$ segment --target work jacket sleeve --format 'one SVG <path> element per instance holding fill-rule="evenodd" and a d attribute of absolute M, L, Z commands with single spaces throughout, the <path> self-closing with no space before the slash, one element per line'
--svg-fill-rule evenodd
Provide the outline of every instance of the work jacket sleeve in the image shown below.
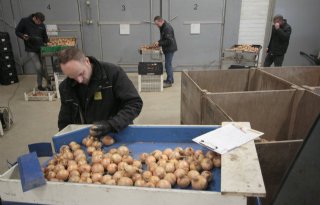
<path fill-rule="evenodd" d="M 159 46 L 162 46 L 167 47 L 173 44 L 174 40 L 173 30 L 169 28 L 164 28 L 166 29 L 162 32 L 165 34 L 161 35 L 161 39 L 157 42 L 159 42 Z"/>
<path fill-rule="evenodd" d="M 70 124 L 72 124 L 72 108 L 70 105 L 71 102 L 67 102 L 64 92 L 63 85 L 64 82 L 62 82 L 59 87 L 60 94 L 61 104 L 60 110 L 58 118 L 58 125 L 59 131 L 61 130 Z"/>

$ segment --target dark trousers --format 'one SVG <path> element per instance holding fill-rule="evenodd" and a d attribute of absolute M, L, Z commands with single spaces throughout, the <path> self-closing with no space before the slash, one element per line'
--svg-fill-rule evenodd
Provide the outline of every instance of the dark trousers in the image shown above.
<path fill-rule="evenodd" d="M 174 52 L 167 52 L 169 53 L 165 53 L 165 67 L 167 75 L 167 77 L 166 82 L 170 83 L 174 83 L 173 74 L 172 61 L 174 54 Z"/>
<path fill-rule="evenodd" d="M 274 63 L 274 66 L 277 67 L 281 67 L 283 63 L 284 57 L 284 55 L 274 55 L 270 53 L 268 53 L 265 59 L 264 66 L 265 67 L 269 67 L 273 64 L 271 63 Z"/>

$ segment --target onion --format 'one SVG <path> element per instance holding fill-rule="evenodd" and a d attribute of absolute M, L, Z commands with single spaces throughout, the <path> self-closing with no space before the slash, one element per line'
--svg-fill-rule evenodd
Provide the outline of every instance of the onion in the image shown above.
<path fill-rule="evenodd" d="M 106 170 L 108 166 L 110 163 L 111 165 L 111 159 L 110 158 L 106 158 L 106 157 L 102 159 L 101 163 Z"/>
<path fill-rule="evenodd" d="M 113 163 L 112 163 L 108 165 L 107 168 L 108 173 L 112 175 L 113 174 L 117 171 L 117 165 Z"/>
<path fill-rule="evenodd" d="M 190 181 L 189 177 L 185 176 L 182 177 L 177 179 L 177 183 L 180 188 L 186 188 L 190 185 Z"/>
<path fill-rule="evenodd" d="M 145 187 L 151 188 L 155 188 L 155 184 L 151 182 L 147 182 L 145 185 Z"/>
<path fill-rule="evenodd" d="M 68 160 L 72 160 L 74 157 L 73 153 L 69 152 L 65 152 L 64 154 L 63 152 L 63 158 Z"/>
<path fill-rule="evenodd" d="M 124 171 L 117 171 L 117 173 L 116 171 L 112 177 L 112 180 L 113 178 L 116 182 L 117 181 L 122 177 L 124 176 Z"/>
<path fill-rule="evenodd" d="M 91 169 L 92 173 L 103 173 L 104 171 L 104 166 L 103 168 L 102 164 L 98 163 L 96 163 L 92 165 Z"/>
<path fill-rule="evenodd" d="M 206 158 L 212 159 L 216 156 L 215 152 L 214 152 L 210 150 L 206 153 L 205 157 L 206 155 Z"/>
<path fill-rule="evenodd" d="M 205 177 L 204 177 L 200 175 L 200 176 L 197 177 L 191 181 L 192 185 L 192 189 L 199 190 L 205 190 L 207 188 L 208 184 L 208 183 Z"/>
<path fill-rule="evenodd" d="M 64 166 L 65 167 L 66 167 L 68 163 L 68 159 L 64 159 L 64 157 L 61 161 L 60 159 L 58 163 Z"/>
<path fill-rule="evenodd" d="M 82 183 L 92 184 L 93 182 L 91 178 L 89 177 L 84 179 L 81 178 L 79 182 Z"/>
<path fill-rule="evenodd" d="M 169 159 L 180 159 L 181 157 L 180 152 L 178 151 L 173 151 L 171 155 L 170 154 Z"/>
<path fill-rule="evenodd" d="M 79 154 L 75 156 L 75 161 L 80 162 L 78 161 L 85 160 L 86 160 L 86 155 L 84 154 Z"/>
<path fill-rule="evenodd" d="M 182 178 L 180 177 L 186 176 L 187 173 L 186 172 L 184 169 L 177 169 L 174 173 L 177 178 Z"/>
<path fill-rule="evenodd" d="M 46 174 L 46 178 L 49 180 L 56 177 L 56 173 L 54 171 L 50 171 Z"/>
<path fill-rule="evenodd" d="M 116 153 L 114 154 L 113 154 L 111 158 L 114 163 L 117 164 L 121 162 L 122 158 L 120 154 Z"/>
<path fill-rule="evenodd" d="M 138 160 L 133 160 L 133 161 L 132 165 L 138 168 L 138 169 L 142 168 L 142 162 Z"/>
<path fill-rule="evenodd" d="M 68 168 L 70 165 L 77 165 L 77 162 L 74 160 L 69 160 L 67 164 Z"/>
<path fill-rule="evenodd" d="M 195 159 L 199 161 L 200 161 L 205 158 L 205 157 L 202 150 L 196 150 L 194 156 Z"/>
<path fill-rule="evenodd" d="M 156 184 L 160 181 L 160 178 L 157 176 L 151 176 L 150 181 L 151 183 Z"/>
<path fill-rule="evenodd" d="M 104 154 L 102 150 L 98 149 L 96 149 L 96 150 L 92 152 L 92 156 L 99 156 L 99 155 L 103 157 L 103 153 Z"/>
<path fill-rule="evenodd" d="M 79 165 L 79 170 L 81 173 L 86 172 L 90 172 L 91 170 L 91 166 L 89 164 L 85 164 L 80 166 Z"/>
<path fill-rule="evenodd" d="M 142 175 L 143 179 L 148 182 L 149 182 L 151 177 L 152 177 L 152 173 L 149 171 L 144 171 Z"/>
<path fill-rule="evenodd" d="M 101 178 L 100 182 L 104 184 L 106 184 L 107 181 L 112 179 L 112 176 L 110 175 L 105 175 Z"/>
<path fill-rule="evenodd" d="M 133 186 L 133 182 L 130 178 L 126 177 L 122 177 L 118 180 L 117 185 L 122 186 Z"/>
<path fill-rule="evenodd" d="M 102 183 L 98 181 L 93 183 L 96 184 L 100 185 Z"/>
<path fill-rule="evenodd" d="M 179 161 L 176 159 L 171 159 L 170 158 L 169 163 L 173 163 L 176 167 Z"/>
<path fill-rule="evenodd" d="M 217 168 L 221 167 L 221 156 L 215 156 L 212 160 L 214 167 L 218 167 Z"/>
<path fill-rule="evenodd" d="M 102 147 L 102 143 L 98 141 L 94 141 L 91 146 L 95 147 L 96 149 L 100 149 Z"/>
<path fill-rule="evenodd" d="M 51 164 L 49 165 L 44 169 L 47 171 L 53 171 L 55 169 L 55 165 Z"/>
<path fill-rule="evenodd" d="M 160 158 L 159 159 L 159 160 L 163 160 L 168 161 L 169 159 L 169 157 L 167 155 L 163 154 L 162 154 Z"/>
<path fill-rule="evenodd" d="M 171 148 L 166 148 L 163 152 L 164 155 L 167 155 L 167 157 L 171 156 L 171 155 L 173 151 Z"/>
<path fill-rule="evenodd" d="M 128 155 L 129 155 L 129 151 L 128 147 L 124 146 L 120 146 L 119 148 L 118 146 L 118 152 L 121 156 Z"/>
<path fill-rule="evenodd" d="M 67 170 L 69 171 L 69 172 L 73 170 L 78 170 L 78 165 L 76 164 L 71 164 L 70 167 L 69 165 Z"/>
<path fill-rule="evenodd" d="M 80 177 L 76 175 L 72 175 L 74 176 L 70 176 L 68 180 L 68 182 L 77 183 L 80 181 Z"/>
<path fill-rule="evenodd" d="M 182 160 L 178 162 L 176 168 L 177 169 L 182 169 L 186 171 L 187 173 L 189 170 L 189 166 L 188 162 L 187 162 L 183 160 Z"/>
<path fill-rule="evenodd" d="M 56 177 L 57 179 L 65 181 L 68 177 L 69 175 L 69 171 L 65 170 L 66 169 L 62 169 L 58 171 L 56 175 Z"/>
<path fill-rule="evenodd" d="M 84 179 L 92 177 L 90 176 L 92 175 L 88 172 L 82 172 L 80 177 L 82 178 L 80 179 Z"/>
<path fill-rule="evenodd" d="M 159 166 L 158 168 L 157 166 L 153 172 L 153 175 L 156 176 L 157 176 L 161 179 L 163 179 L 166 173 L 165 169 L 164 168 Z"/>
<path fill-rule="evenodd" d="M 103 173 L 93 173 L 91 177 L 93 182 L 95 183 L 96 182 L 100 182 L 100 180 L 101 180 L 103 175 L 101 174 Z"/>
<path fill-rule="evenodd" d="M 201 166 L 203 170 L 209 171 L 213 169 L 213 163 L 210 159 L 206 158 L 205 158 L 201 160 Z"/>
<path fill-rule="evenodd" d="M 103 137 L 102 139 L 102 143 L 107 146 L 109 146 L 115 143 L 114 137 L 113 139 L 112 137 L 107 135 L 108 136 Z"/>
<path fill-rule="evenodd" d="M 200 162 L 196 161 L 194 161 L 190 163 L 190 170 L 195 170 L 199 172 L 202 170 L 202 166 L 201 166 Z"/>
<path fill-rule="evenodd" d="M 154 171 L 157 166 L 158 168 L 158 164 L 155 162 L 150 162 L 152 163 L 148 164 L 148 166 L 147 166 L 149 171 L 153 172 Z"/>
<path fill-rule="evenodd" d="M 63 165 L 59 164 L 57 164 L 54 169 L 55 174 L 56 173 L 61 170 L 64 170 L 65 168 Z"/>
<path fill-rule="evenodd" d="M 133 158 L 132 157 L 128 155 L 124 155 L 122 158 L 122 161 L 128 163 L 126 164 L 130 164 L 130 166 L 133 162 Z"/>
<path fill-rule="evenodd" d="M 157 163 L 158 165 L 164 168 L 166 166 L 167 162 L 166 160 L 162 159 L 160 159 Z"/>
<path fill-rule="evenodd" d="M 74 156 L 77 156 L 79 154 L 85 154 L 83 150 L 81 149 L 77 149 L 79 150 L 74 151 L 73 155 L 74 153 Z"/>
<path fill-rule="evenodd" d="M 94 138 L 89 136 L 87 137 L 82 140 L 82 144 L 86 146 L 87 147 L 92 146 L 93 140 L 94 142 Z"/>
<path fill-rule="evenodd" d="M 212 173 L 209 171 L 203 171 L 201 174 L 201 176 L 205 177 L 208 182 L 212 181 L 213 177 Z"/>
<path fill-rule="evenodd" d="M 135 182 L 138 180 L 142 180 L 142 175 L 138 173 L 134 173 L 131 178 L 133 178 L 131 179 Z"/>
<path fill-rule="evenodd" d="M 194 149 L 191 147 L 187 147 L 186 149 L 185 147 L 184 153 L 186 156 L 190 156 L 194 155 Z"/>
<path fill-rule="evenodd" d="M 166 180 L 170 182 L 172 186 L 174 186 L 176 182 L 176 176 L 172 173 L 167 173 L 164 178 Z"/>
<path fill-rule="evenodd" d="M 50 179 L 49 180 L 49 181 L 54 182 L 58 182 L 62 181 L 56 178 L 52 178 Z"/>
<path fill-rule="evenodd" d="M 187 175 L 191 180 L 195 178 L 201 174 L 199 172 L 195 170 L 190 170 L 192 171 L 189 171 Z"/>
<path fill-rule="evenodd" d="M 175 167 L 174 163 L 170 162 L 165 164 L 165 169 L 166 173 L 173 173 L 175 171 Z"/>
<path fill-rule="evenodd" d="M 87 147 L 87 153 L 90 155 L 92 155 L 93 152 L 96 151 L 96 148 L 92 146 L 88 146 L 90 147 Z"/>
<path fill-rule="evenodd" d="M 109 150 L 109 153 L 112 154 L 118 153 L 118 150 L 115 148 L 113 148 Z"/>
<path fill-rule="evenodd" d="M 157 188 L 170 189 L 171 189 L 171 183 L 168 181 L 163 179 L 159 181 L 156 185 Z"/>
<path fill-rule="evenodd" d="M 142 163 L 145 163 L 146 160 L 149 155 L 148 153 L 143 153 L 139 155 L 139 159 L 140 159 Z"/>
<path fill-rule="evenodd" d="M 50 161 L 49 159 L 48 165 L 55 165 L 56 164 L 56 160 L 55 159 L 51 159 Z"/>
<path fill-rule="evenodd" d="M 71 151 L 69 146 L 67 145 L 62 145 L 59 150 L 60 153 L 69 152 Z"/>
<path fill-rule="evenodd" d="M 139 179 L 135 181 L 134 186 L 140 187 L 144 187 L 146 183 L 143 179 Z"/>
<path fill-rule="evenodd" d="M 69 147 L 71 147 L 77 145 L 78 143 L 74 141 L 72 141 L 69 143 Z"/>
<path fill-rule="evenodd" d="M 109 153 L 106 153 L 102 156 L 105 158 L 110 158 L 111 160 L 112 154 L 108 152 Z"/>
<path fill-rule="evenodd" d="M 182 147 L 176 147 L 174 150 L 174 152 L 178 152 L 178 153 L 182 154 L 184 151 Z"/>
<path fill-rule="evenodd" d="M 92 163 L 101 163 L 103 156 L 104 155 L 92 155 L 92 160 L 91 158 Z"/>
<path fill-rule="evenodd" d="M 194 162 L 194 157 L 192 156 L 186 156 L 184 160 L 190 164 L 193 162 Z"/>
<path fill-rule="evenodd" d="M 70 146 L 72 151 L 75 151 L 82 148 L 81 147 L 79 144 L 75 144 L 71 146 Z"/>
<path fill-rule="evenodd" d="M 118 170 L 120 171 L 124 171 L 125 170 L 125 166 L 128 165 L 126 162 L 120 162 L 118 165 Z"/>
<path fill-rule="evenodd" d="M 124 168 L 126 172 L 128 175 L 128 176 L 132 177 L 131 176 L 137 172 L 137 168 L 131 165 L 125 165 Z"/>
<path fill-rule="evenodd" d="M 156 159 L 157 160 L 159 160 L 162 154 L 163 153 L 159 150 L 156 150 L 151 153 Z"/>
<path fill-rule="evenodd" d="M 70 178 L 72 176 L 79 176 L 80 178 L 80 172 L 77 170 L 73 170 L 72 171 L 71 170 L 69 174 Z"/>
<path fill-rule="evenodd" d="M 145 161 L 146 164 L 149 164 L 153 162 L 156 162 L 156 158 L 153 156 L 148 156 Z"/>
<path fill-rule="evenodd" d="M 116 181 L 113 179 L 109 179 L 111 180 L 108 180 L 104 183 L 107 185 L 116 185 Z"/>
<path fill-rule="evenodd" d="M 87 161 L 82 159 L 83 160 L 79 160 L 77 164 L 79 166 L 86 164 L 87 164 Z"/>

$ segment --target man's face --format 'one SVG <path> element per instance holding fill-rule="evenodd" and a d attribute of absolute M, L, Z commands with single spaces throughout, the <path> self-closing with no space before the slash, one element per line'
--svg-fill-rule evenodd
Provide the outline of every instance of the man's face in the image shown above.
<path fill-rule="evenodd" d="M 42 24 L 42 21 L 35 17 L 33 17 L 33 19 L 34 23 L 38 25 Z"/>
<path fill-rule="evenodd" d="M 75 80 L 76 81 L 81 84 L 86 84 L 86 86 L 89 82 L 92 74 L 92 68 L 90 62 L 88 58 L 84 58 L 86 59 L 80 61 L 74 60 L 72 60 L 64 64 L 61 64 L 61 68 L 64 74 L 70 78 Z"/>
<path fill-rule="evenodd" d="M 164 22 L 164 20 L 156 20 L 155 23 L 158 28 L 162 27 L 162 26 Z"/>
<path fill-rule="evenodd" d="M 281 26 L 283 24 L 283 20 L 279 19 L 275 19 L 274 22 L 275 25 L 277 23 Z"/>

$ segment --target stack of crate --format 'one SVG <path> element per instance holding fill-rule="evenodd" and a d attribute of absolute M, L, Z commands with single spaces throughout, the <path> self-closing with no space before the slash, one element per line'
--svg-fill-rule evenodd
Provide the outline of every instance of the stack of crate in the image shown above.
<path fill-rule="evenodd" d="M 5 32 L 0 32 L 0 84 L 5 85 L 13 84 L 18 82 L 18 78 L 12 50 L 9 34 Z"/>

